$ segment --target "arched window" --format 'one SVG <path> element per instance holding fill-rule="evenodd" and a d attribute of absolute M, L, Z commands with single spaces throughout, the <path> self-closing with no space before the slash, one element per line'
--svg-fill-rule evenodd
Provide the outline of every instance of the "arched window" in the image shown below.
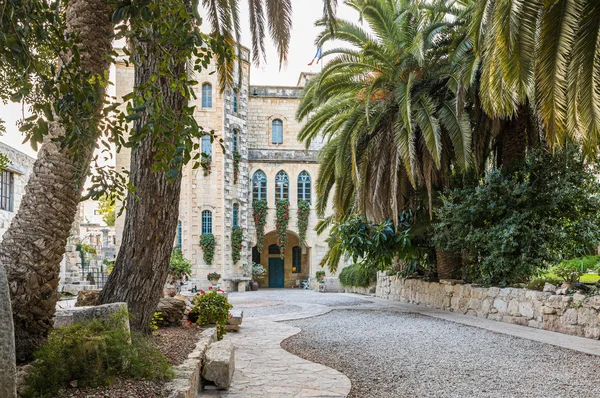
<path fill-rule="evenodd" d="M 233 129 L 232 136 L 232 153 L 239 152 L 239 132 L 237 129 Z"/>
<path fill-rule="evenodd" d="M 209 83 L 204 83 L 202 86 L 202 108 L 212 108 L 212 85 Z"/>
<path fill-rule="evenodd" d="M 289 177 L 285 171 L 282 170 L 277 173 L 275 180 L 275 201 L 288 200 L 289 196 Z"/>
<path fill-rule="evenodd" d="M 232 226 L 235 228 L 239 227 L 239 204 L 235 203 L 234 202 L 233 207 L 232 222 Z"/>
<path fill-rule="evenodd" d="M 277 244 L 273 244 L 269 246 L 268 247 L 268 254 L 280 254 L 280 249 L 278 245 Z"/>
<path fill-rule="evenodd" d="M 298 177 L 298 202 L 303 201 L 307 201 L 310 205 L 311 201 L 311 178 L 307 171 L 302 171 Z"/>
<path fill-rule="evenodd" d="M 203 135 L 201 141 L 201 149 L 202 153 L 212 159 L 212 149 L 211 136 L 209 135 Z"/>
<path fill-rule="evenodd" d="M 259 170 L 254 173 L 253 178 L 253 201 L 262 200 L 266 200 L 267 196 L 267 181 L 266 176 L 264 172 Z"/>
<path fill-rule="evenodd" d="M 178 220 L 177 229 L 176 247 L 181 248 L 182 246 L 182 222 Z"/>
<path fill-rule="evenodd" d="M 239 93 L 237 89 L 233 89 L 232 92 L 232 112 L 237 114 L 239 109 Z"/>
<path fill-rule="evenodd" d="M 208 234 L 212 234 L 212 212 L 208 210 L 204 210 L 203 212 L 202 210 L 202 233 L 203 235 Z"/>
<path fill-rule="evenodd" d="M 298 246 L 294 246 L 292 250 L 292 272 L 295 273 L 300 273 L 302 272 L 301 267 L 301 248 Z"/>
<path fill-rule="evenodd" d="M 274 119 L 272 122 L 272 143 L 275 144 L 282 144 L 283 142 L 283 122 L 279 119 Z"/>

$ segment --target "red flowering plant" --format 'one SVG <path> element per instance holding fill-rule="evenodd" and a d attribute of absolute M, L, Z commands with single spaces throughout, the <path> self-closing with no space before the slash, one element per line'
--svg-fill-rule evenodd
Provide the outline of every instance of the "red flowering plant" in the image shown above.
<path fill-rule="evenodd" d="M 263 251 L 262 250 L 264 239 L 264 232 L 268 210 L 267 201 L 265 200 L 253 200 L 253 218 L 255 223 L 256 235 L 257 241 L 256 246 L 259 252 Z"/>
<path fill-rule="evenodd" d="M 279 247 L 280 251 L 281 258 L 283 258 L 285 253 L 285 249 L 287 245 L 287 231 L 289 220 L 289 202 L 286 200 L 279 200 L 276 204 L 276 220 L 277 246 Z"/>
<path fill-rule="evenodd" d="M 243 239 L 243 230 L 239 227 L 233 227 L 231 235 L 231 242 L 232 256 L 233 264 L 236 264 L 240 260 L 241 256 L 242 245 Z"/>
<path fill-rule="evenodd" d="M 210 281 L 217 280 L 217 281 L 221 278 L 221 274 L 220 274 L 216 272 L 210 272 L 212 273 L 208 273 L 207 278 Z"/>
<path fill-rule="evenodd" d="M 304 200 L 300 200 L 298 204 L 297 219 L 298 217 L 298 229 L 300 238 L 303 243 L 306 241 L 306 235 L 307 231 L 310 212 L 310 203 Z"/>

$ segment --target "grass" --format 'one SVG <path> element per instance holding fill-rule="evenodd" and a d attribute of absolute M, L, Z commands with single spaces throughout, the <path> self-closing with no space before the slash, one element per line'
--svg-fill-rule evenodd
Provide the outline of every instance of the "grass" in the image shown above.
<path fill-rule="evenodd" d="M 581 276 L 579 281 L 580 283 L 589 284 L 596 284 L 600 279 L 600 275 L 596 274 L 594 274 L 586 273 Z M 549 273 L 544 275 L 547 277 L 554 278 L 560 279 L 555 274 Z"/>

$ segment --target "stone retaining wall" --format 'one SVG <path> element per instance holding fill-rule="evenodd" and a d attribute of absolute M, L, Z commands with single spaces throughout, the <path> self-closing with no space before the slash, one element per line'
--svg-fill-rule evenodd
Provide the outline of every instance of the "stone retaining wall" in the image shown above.
<path fill-rule="evenodd" d="M 347 293 L 352 293 L 373 296 L 376 292 L 376 285 L 374 284 L 368 287 L 358 287 L 354 286 L 350 287 L 344 287 L 344 291 Z"/>
<path fill-rule="evenodd" d="M 377 297 L 439 309 L 475 316 L 578 336 L 596 339 L 600 339 L 600 295 L 587 297 L 581 294 L 570 296 L 517 288 L 486 288 L 468 284 L 460 284 L 452 285 L 413 279 L 404 280 L 396 276 L 388 276 L 383 273 L 378 273 L 376 293 Z"/>

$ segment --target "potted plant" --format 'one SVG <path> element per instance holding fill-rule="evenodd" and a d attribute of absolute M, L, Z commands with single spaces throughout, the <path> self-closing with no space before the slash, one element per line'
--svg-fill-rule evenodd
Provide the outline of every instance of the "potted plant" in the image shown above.
<path fill-rule="evenodd" d="M 177 294 L 181 291 L 181 287 L 188 279 L 191 272 L 191 265 L 189 261 L 184 257 L 180 248 L 174 248 L 171 255 L 169 266 L 168 283 L 174 286 Z M 168 294 L 172 297 L 175 295 Z"/>
<path fill-rule="evenodd" d="M 218 273 L 216 272 L 212 272 L 207 275 L 207 279 L 215 286 L 217 285 L 221 277 L 222 276 Z"/>
<path fill-rule="evenodd" d="M 252 280 L 250 283 L 250 289 L 253 291 L 257 291 L 259 287 L 258 280 L 262 279 L 266 273 L 266 270 L 262 264 L 254 262 L 250 264 L 244 264 L 243 268 L 246 275 L 252 276 Z"/>
<path fill-rule="evenodd" d="M 325 271 L 321 270 L 319 271 L 317 271 L 315 276 L 318 281 L 318 282 L 322 282 L 324 279 L 326 275 Z"/>

